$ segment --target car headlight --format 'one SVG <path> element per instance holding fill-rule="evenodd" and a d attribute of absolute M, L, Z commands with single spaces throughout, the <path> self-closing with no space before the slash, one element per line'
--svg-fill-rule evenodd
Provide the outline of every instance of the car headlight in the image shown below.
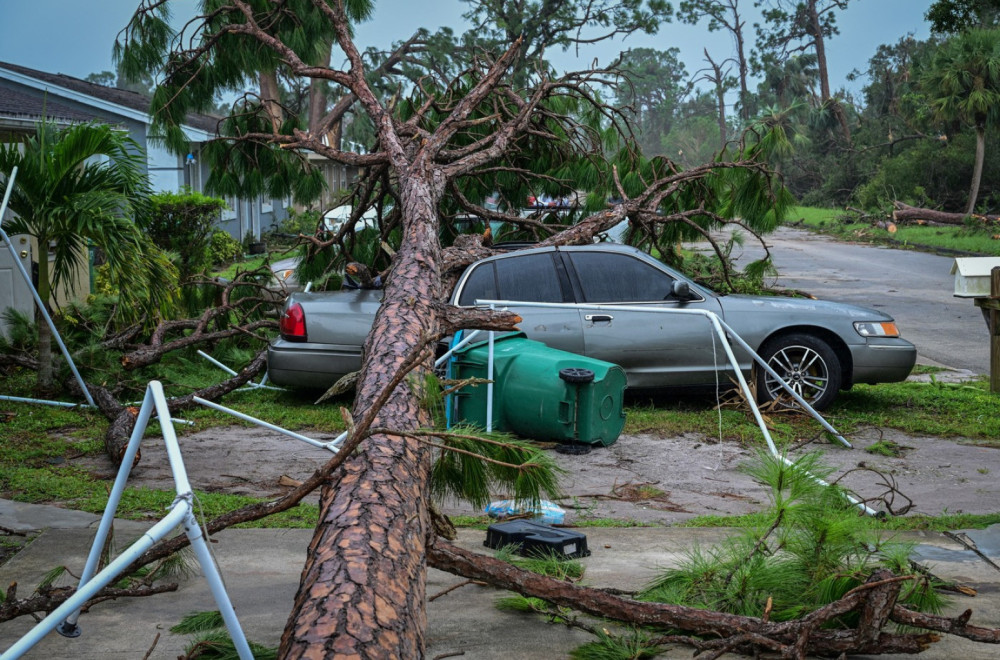
<path fill-rule="evenodd" d="M 284 269 L 282 270 L 274 271 L 274 275 L 276 279 L 280 282 L 284 282 L 294 273 L 294 269 Z"/>
<path fill-rule="evenodd" d="M 854 327 L 859 334 L 864 337 L 900 337 L 899 332 L 894 322 L 855 322 Z"/>

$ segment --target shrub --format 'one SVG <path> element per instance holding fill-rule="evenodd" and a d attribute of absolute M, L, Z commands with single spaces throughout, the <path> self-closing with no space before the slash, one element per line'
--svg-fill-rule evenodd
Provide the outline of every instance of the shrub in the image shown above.
<path fill-rule="evenodd" d="M 177 255 L 177 266 L 182 281 L 204 269 L 210 262 L 210 238 L 221 211 L 226 206 L 223 200 L 206 196 L 196 192 L 186 191 L 180 193 L 160 193 L 152 197 L 152 209 L 146 229 L 153 241 L 161 248 Z"/>
<path fill-rule="evenodd" d="M 208 252 L 211 263 L 216 264 L 223 264 L 232 261 L 242 254 L 243 249 L 240 243 L 233 238 L 230 234 L 222 230 L 217 229 L 212 232 L 209 242 L 209 248 Z"/>

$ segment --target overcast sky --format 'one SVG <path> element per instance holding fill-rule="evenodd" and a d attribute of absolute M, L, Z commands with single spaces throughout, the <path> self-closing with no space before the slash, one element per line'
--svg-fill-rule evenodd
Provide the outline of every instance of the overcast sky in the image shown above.
<path fill-rule="evenodd" d="M 111 53 L 115 37 L 128 21 L 138 3 L 134 0 L 0 0 L 0 60 L 50 72 L 85 78 L 88 74 L 113 69 Z M 910 32 L 919 38 L 927 38 L 928 28 L 923 16 L 932 0 L 854 0 L 838 18 L 841 34 L 829 41 L 827 49 L 831 72 L 831 85 L 835 90 L 849 85 L 845 76 L 854 69 L 864 69 L 879 43 L 893 43 Z M 550 53 L 550 58 L 560 69 L 584 69 L 596 58 L 602 63 L 608 62 L 622 50 L 632 47 L 679 48 L 689 75 L 704 67 L 702 49 L 706 47 L 715 60 L 723 59 L 732 53 L 731 40 L 723 33 L 709 33 L 706 27 L 674 23 L 664 25 L 656 36 L 636 35 L 625 40 L 583 50 L 578 59 L 571 53 Z M 376 0 L 374 19 L 358 27 L 357 36 L 359 45 L 387 46 L 394 41 L 406 39 L 418 25 L 431 29 L 449 25 L 460 31 L 466 27 L 461 17 L 469 5 L 459 0 Z M 197 0 L 174 0 L 176 18 L 194 15 Z M 752 39 L 752 0 L 742 0 L 748 11 L 748 37 Z M 853 83 L 850 88 L 857 91 L 862 83 Z"/>

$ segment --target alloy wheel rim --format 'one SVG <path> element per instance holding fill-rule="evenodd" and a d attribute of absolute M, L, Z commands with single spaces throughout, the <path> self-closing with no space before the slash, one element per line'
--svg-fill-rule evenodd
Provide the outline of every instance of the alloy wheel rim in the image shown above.
<path fill-rule="evenodd" d="M 768 360 L 768 365 L 778 373 L 796 393 L 808 402 L 817 400 L 826 392 L 829 382 L 829 368 L 820 354 L 811 348 L 803 346 L 789 346 L 778 351 Z M 787 394 L 780 382 L 770 374 L 765 374 L 765 386 L 770 398 L 775 399 Z"/>

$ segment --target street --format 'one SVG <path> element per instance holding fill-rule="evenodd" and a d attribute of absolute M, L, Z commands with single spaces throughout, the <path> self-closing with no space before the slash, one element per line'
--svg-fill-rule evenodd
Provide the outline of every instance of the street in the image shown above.
<path fill-rule="evenodd" d="M 987 375 L 989 368 L 989 334 L 981 312 L 970 299 L 953 297 L 953 277 L 950 273 L 954 258 L 921 252 L 841 242 L 820 234 L 798 229 L 783 227 L 765 238 L 778 271 L 776 286 L 801 290 L 823 299 L 856 304 L 884 311 L 895 318 L 902 336 L 915 344 L 920 357 L 950 367 Z M 734 246 L 733 255 L 740 265 L 761 257 L 764 251 L 754 239 L 748 238 L 744 247 Z"/>

